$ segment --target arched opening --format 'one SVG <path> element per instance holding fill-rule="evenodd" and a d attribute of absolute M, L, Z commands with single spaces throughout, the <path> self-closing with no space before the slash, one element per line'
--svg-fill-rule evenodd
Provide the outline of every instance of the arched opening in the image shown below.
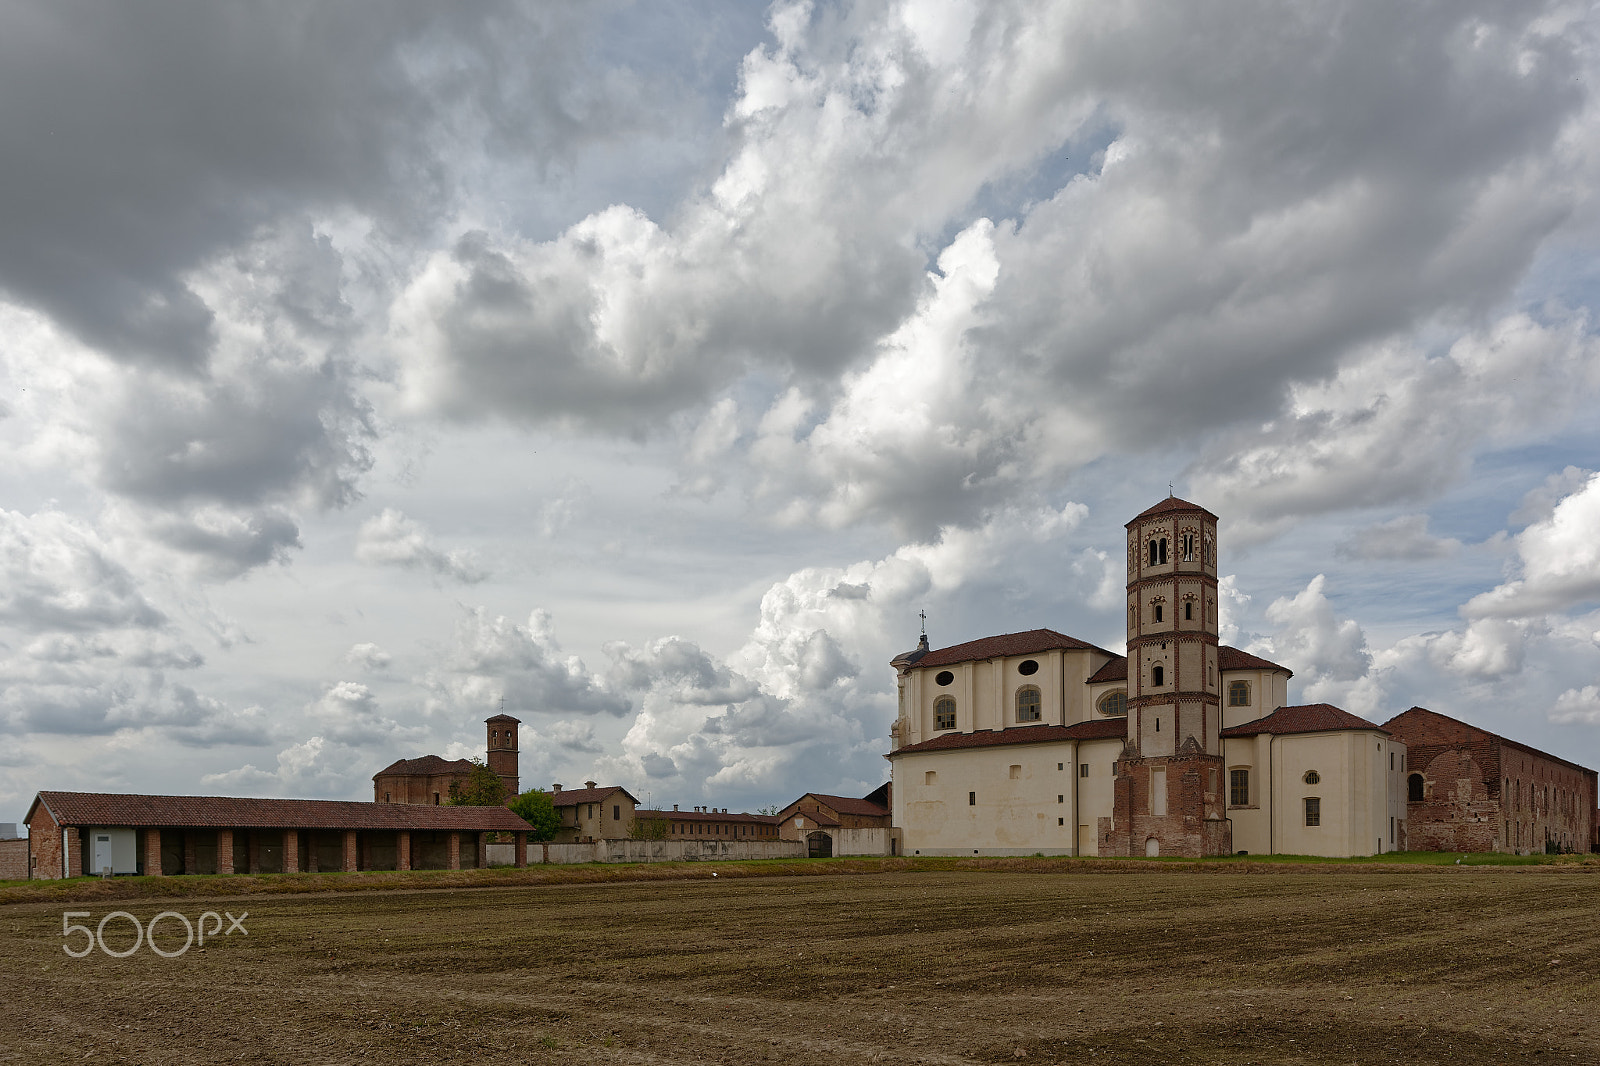
<path fill-rule="evenodd" d="M 1016 718 L 1019 723 L 1038 722 L 1042 720 L 1042 701 L 1041 692 L 1038 687 L 1029 685 L 1021 688 L 1016 693 Z"/>
<path fill-rule="evenodd" d="M 956 728 L 956 701 L 950 697 L 942 697 L 935 701 L 935 731 L 952 730 Z"/>
<path fill-rule="evenodd" d="M 1148 857 L 1158 857 L 1160 852 L 1160 847 L 1158 839 L 1153 837 L 1148 837 L 1145 843 L 1145 855 Z"/>
<path fill-rule="evenodd" d="M 1408 776 L 1408 802 L 1421 802 L 1424 798 L 1425 779 L 1421 773 L 1414 773 Z"/>
<path fill-rule="evenodd" d="M 816 831 L 807 835 L 808 855 L 812 858 L 825 858 L 832 857 L 833 849 L 831 836 L 824 832 Z"/>
<path fill-rule="evenodd" d="M 1152 684 L 1156 687 L 1160 687 L 1164 685 L 1164 667 L 1157 665 L 1152 668 Z"/>

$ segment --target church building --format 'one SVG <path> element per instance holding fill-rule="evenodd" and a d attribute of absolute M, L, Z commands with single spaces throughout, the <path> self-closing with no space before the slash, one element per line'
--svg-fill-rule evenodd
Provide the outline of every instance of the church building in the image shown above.
<path fill-rule="evenodd" d="M 1048 629 L 1001 635 L 936 650 L 923 642 L 895 659 L 900 714 L 892 731 L 893 818 L 901 854 L 1221 855 L 1239 852 L 1354 856 L 1406 848 L 1405 746 L 1388 730 L 1330 705 L 1286 706 L 1289 669 L 1218 642 L 1217 518 L 1200 506 L 1170 496 L 1127 523 L 1127 639 L 1125 656 Z"/>

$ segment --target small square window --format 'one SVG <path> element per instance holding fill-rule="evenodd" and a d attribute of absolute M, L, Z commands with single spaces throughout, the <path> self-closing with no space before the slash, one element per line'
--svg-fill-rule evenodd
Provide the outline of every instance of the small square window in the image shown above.
<path fill-rule="evenodd" d="M 1064 803 L 1064 795 L 1058 794 L 1058 804 Z"/>
<path fill-rule="evenodd" d="M 1058 763 L 1058 768 L 1057 766 L 1058 771 L 1062 771 L 1064 768 L 1064 764 L 1062 763 Z"/>
<path fill-rule="evenodd" d="M 1089 769 L 1089 764 L 1080 764 L 1079 769 L 1079 774 L 1080 778 L 1086 778 L 1090 776 Z"/>
<path fill-rule="evenodd" d="M 1064 826 L 1064 818 L 1058 818 L 1058 826 Z"/>

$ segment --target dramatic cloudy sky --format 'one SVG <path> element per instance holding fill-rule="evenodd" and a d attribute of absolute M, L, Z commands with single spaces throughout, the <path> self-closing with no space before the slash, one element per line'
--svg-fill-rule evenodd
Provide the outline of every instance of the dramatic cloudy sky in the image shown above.
<path fill-rule="evenodd" d="M 1586 3 L 1005 3 L 267 4 L 38 2 L 6 4 L 0 25 L 0 821 L 18 817 L 39 788 L 369 797 L 371 774 L 397 757 L 480 752 L 483 718 L 503 705 L 524 721 L 523 782 L 605 780 L 654 802 L 753 808 L 811 790 L 861 794 L 885 779 L 894 653 L 914 645 L 922 609 L 935 646 L 1044 625 L 1120 650 L 1123 522 L 1173 489 L 1222 515 L 1227 640 L 1293 667 L 1295 701 L 1330 701 L 1377 722 L 1418 703 L 1600 767 L 1600 16 Z"/>

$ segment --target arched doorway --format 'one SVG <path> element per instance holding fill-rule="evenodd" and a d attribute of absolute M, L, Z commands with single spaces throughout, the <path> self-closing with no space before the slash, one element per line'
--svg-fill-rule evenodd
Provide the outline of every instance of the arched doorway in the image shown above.
<path fill-rule="evenodd" d="M 1148 837 L 1145 843 L 1145 855 L 1148 857 L 1157 857 L 1160 853 L 1160 848 L 1158 839 L 1154 837 Z"/>
<path fill-rule="evenodd" d="M 809 857 L 816 858 L 832 857 L 833 849 L 831 835 L 821 831 L 815 831 L 807 835 L 808 851 Z"/>

